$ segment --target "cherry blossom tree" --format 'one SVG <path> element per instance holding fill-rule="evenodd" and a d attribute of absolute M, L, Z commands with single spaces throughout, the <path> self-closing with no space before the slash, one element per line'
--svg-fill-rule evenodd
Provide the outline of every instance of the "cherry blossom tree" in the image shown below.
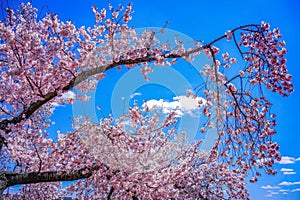
<path fill-rule="evenodd" d="M 91 27 L 77 27 L 70 21 L 62 22 L 57 15 L 48 13 L 42 18 L 38 17 L 37 10 L 29 3 L 22 3 L 18 9 L 6 9 L 6 16 L 0 23 L 0 114 L 0 192 L 5 199 L 53 199 L 69 195 L 75 196 L 80 199 L 249 199 L 246 181 L 255 182 L 262 173 L 273 174 L 277 173 L 272 167 L 276 159 L 280 161 L 279 145 L 272 140 L 276 125 L 275 114 L 271 112 L 271 103 L 264 94 L 267 89 L 284 97 L 293 92 L 291 77 L 287 72 L 285 55 L 287 51 L 279 29 L 271 29 L 268 23 L 242 25 L 227 31 L 213 41 L 203 42 L 195 41 L 193 48 L 186 48 L 183 42 L 174 37 L 175 45 L 157 39 L 156 34 L 163 34 L 165 27 L 159 33 L 148 29 L 139 35 L 129 24 L 133 10 L 131 4 L 114 8 L 109 5 L 107 9 L 91 8 L 95 15 L 95 25 Z M 135 104 L 121 118 L 116 119 L 112 116 L 102 119 L 96 123 L 84 116 L 72 119 L 73 131 L 58 134 L 58 141 L 50 137 L 47 130 L 51 125 L 50 121 L 54 104 L 72 104 L 77 101 L 89 100 L 81 95 L 67 99 L 61 96 L 74 88 L 85 94 L 89 91 L 94 91 L 96 83 L 105 77 L 105 72 L 113 68 L 129 68 L 138 67 L 146 80 L 153 69 L 150 64 L 161 66 L 170 66 L 180 59 L 190 62 L 200 54 L 205 54 L 210 62 L 200 72 L 207 80 L 202 92 L 188 91 L 186 95 L 191 98 L 204 97 L 203 101 L 198 101 L 202 116 L 207 120 L 198 131 L 204 133 L 214 127 L 219 134 L 211 151 L 200 151 L 201 139 L 190 143 L 186 141 L 186 132 L 179 132 L 177 128 L 178 118 L 176 110 L 164 115 L 144 104 L 142 108 Z M 215 45 L 223 39 L 234 45 L 240 56 L 232 58 L 226 49 L 219 50 Z M 227 73 L 231 66 L 239 67 L 240 71 L 234 75 Z M 10 193 L 8 189 L 16 185 L 22 185 L 18 193 Z M 74 181 L 67 187 L 62 187 L 62 181 Z"/>

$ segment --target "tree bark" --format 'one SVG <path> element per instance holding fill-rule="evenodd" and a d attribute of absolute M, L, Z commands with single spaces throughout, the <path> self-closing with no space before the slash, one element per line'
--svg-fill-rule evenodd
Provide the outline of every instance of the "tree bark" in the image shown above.
<path fill-rule="evenodd" d="M 88 169 L 87 167 L 81 169 L 69 171 L 57 171 L 35 172 L 21 173 L 0 171 L 0 196 L 2 195 L 5 189 L 11 186 L 17 185 L 20 184 L 27 184 L 38 183 L 47 182 L 66 181 L 70 181 L 77 180 L 85 178 L 90 178 L 88 177 L 92 176 L 93 172 L 99 170 L 101 166 L 97 165 L 96 165 Z"/>

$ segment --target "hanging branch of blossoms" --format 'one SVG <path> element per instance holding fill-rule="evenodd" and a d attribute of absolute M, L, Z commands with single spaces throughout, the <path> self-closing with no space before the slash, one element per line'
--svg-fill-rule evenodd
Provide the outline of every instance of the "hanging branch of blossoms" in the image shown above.
<path fill-rule="evenodd" d="M 24 183 L 19 194 L 27 198 L 48 197 L 58 197 L 63 194 L 72 194 L 90 199 L 95 197 L 111 199 L 218 199 L 226 197 L 230 199 L 249 199 L 244 181 L 250 169 L 253 176 L 250 181 L 255 182 L 260 174 L 258 169 L 264 169 L 267 174 L 274 174 L 273 165 L 275 160 L 280 160 L 279 145 L 271 139 L 275 132 L 275 114 L 271 113 L 271 104 L 263 94 L 265 88 L 284 96 L 289 95 L 293 90 L 291 75 L 287 73 L 285 55 L 287 51 L 278 29 L 271 30 L 268 23 L 244 25 L 231 30 L 207 44 L 197 42 L 193 48 L 187 49 L 178 38 L 174 39 L 176 46 L 172 47 L 168 42 L 160 42 L 156 37 L 156 32 L 150 30 L 138 35 L 129 24 L 133 10 L 131 4 L 117 9 L 109 6 L 111 17 L 107 16 L 106 9 L 99 10 L 93 6 L 96 24 L 92 27 L 77 27 L 71 22 L 62 22 L 57 16 L 50 13 L 38 20 L 37 11 L 30 3 L 22 3 L 19 10 L 7 9 L 7 17 L 0 24 L 0 115 L 0 193 L 12 186 Z M 136 106 L 129 109 L 128 113 L 119 119 L 108 118 L 92 124 L 87 118 L 74 119 L 74 130 L 64 134 L 57 132 L 58 140 L 51 139 L 47 130 L 51 125 L 50 120 L 55 102 L 61 104 L 72 103 L 80 99 L 87 101 L 87 97 L 78 95 L 67 100 L 63 100 L 62 95 L 75 87 L 84 93 L 95 90 L 96 83 L 105 77 L 105 72 L 111 68 L 140 67 L 142 75 L 147 79 L 147 74 L 154 70 L 147 63 L 153 63 L 159 66 L 169 66 L 174 64 L 181 58 L 191 62 L 200 52 L 204 52 L 212 62 L 207 64 L 200 73 L 207 78 L 204 94 L 206 100 L 199 103 L 203 116 L 207 121 L 199 131 L 204 132 L 211 128 L 216 127 L 218 131 L 218 140 L 210 152 L 199 151 L 201 140 L 189 145 L 185 140 L 185 133 L 178 133 L 176 127 L 177 119 L 176 112 L 172 112 L 163 118 L 149 109 L 143 110 Z M 234 43 L 241 58 L 234 58 L 214 46 L 220 41 L 226 39 Z M 240 71 L 234 77 L 227 77 L 226 70 L 230 67 L 234 68 L 239 64 Z M 61 189 L 60 181 L 70 181 L 79 180 L 67 188 Z M 12 194 L 6 194 L 6 198 L 14 199 L 19 197 Z"/>
<path fill-rule="evenodd" d="M 246 171 L 250 169 L 254 170 L 253 177 L 250 182 L 255 182 L 260 173 L 252 167 L 264 168 L 267 174 L 274 174 L 277 172 L 271 169 L 275 160 L 280 160 L 280 154 L 278 151 L 279 146 L 276 142 L 272 142 L 271 136 L 276 133 L 275 129 L 276 123 L 275 119 L 275 114 L 270 113 L 271 104 L 264 95 L 263 91 L 263 87 L 271 90 L 285 97 L 293 91 L 291 80 L 291 75 L 287 74 L 286 65 L 286 60 L 284 56 L 286 52 L 284 40 L 280 40 L 281 36 L 278 29 L 270 30 L 270 25 L 262 21 L 262 25 L 252 25 L 235 30 L 226 32 L 227 39 L 233 39 L 243 60 L 247 62 L 245 69 L 241 70 L 239 74 L 228 80 L 223 75 L 219 75 L 225 87 L 225 99 L 222 101 L 225 102 L 224 112 L 221 118 L 223 122 L 223 127 L 219 132 L 220 136 L 223 136 L 223 143 L 220 148 L 222 152 L 221 154 L 226 162 L 233 167 L 240 166 Z M 227 52 L 222 55 L 222 61 L 213 61 L 225 69 L 236 62 L 236 58 L 230 58 Z M 238 44 L 237 31 L 242 35 Z M 215 58 L 215 51 L 211 51 Z"/>

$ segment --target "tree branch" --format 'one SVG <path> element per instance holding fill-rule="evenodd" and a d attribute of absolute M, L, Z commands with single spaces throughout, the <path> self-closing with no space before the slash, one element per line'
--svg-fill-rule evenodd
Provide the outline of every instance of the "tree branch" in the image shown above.
<path fill-rule="evenodd" d="M 27 109 L 25 109 L 22 113 L 15 117 L 9 120 L 7 119 L 1 121 L 0 124 L 0 129 L 6 131 L 6 133 L 8 133 L 12 130 L 7 130 L 8 125 L 11 124 L 16 124 L 20 122 L 24 119 L 28 119 L 35 111 L 58 95 L 58 90 L 67 91 L 77 85 L 84 81 L 90 77 L 97 74 L 102 73 L 117 66 L 137 64 L 145 62 L 151 62 L 156 60 L 155 58 L 150 55 L 150 56 L 139 58 L 134 59 L 120 60 L 119 62 L 115 62 L 111 64 L 98 67 L 83 72 L 76 77 L 72 79 L 69 83 L 62 88 L 58 88 L 57 90 L 53 92 L 49 92 L 49 93 L 45 95 L 44 99 L 40 100 L 37 101 L 29 105 Z M 174 54 L 166 54 L 162 56 L 167 59 L 170 58 L 179 58 L 181 57 L 190 55 L 194 53 L 202 50 L 207 47 L 205 46 L 203 47 L 199 47 L 195 49 L 188 51 L 182 55 Z"/>
<path fill-rule="evenodd" d="M 16 124 L 20 122 L 24 119 L 28 119 L 32 114 L 42 106 L 57 96 L 59 90 L 66 91 L 70 90 L 70 89 L 84 81 L 90 77 L 97 74 L 102 73 L 117 66 L 137 64 L 145 62 L 151 62 L 157 59 L 151 55 L 146 55 L 148 56 L 134 59 L 121 60 L 117 62 L 113 62 L 112 64 L 97 67 L 81 73 L 76 77 L 70 80 L 68 84 L 61 88 L 57 88 L 54 92 L 50 92 L 44 96 L 44 99 L 35 102 L 31 104 L 17 116 L 11 119 L 7 119 L 0 121 L 0 129 L 8 133 L 12 131 L 8 127 L 9 124 Z M 209 43 L 203 46 L 198 47 L 190 50 L 180 55 L 178 54 L 171 54 L 167 53 L 162 55 L 165 59 L 174 58 L 180 58 L 188 56 L 200 51 L 204 49 L 209 49 L 215 43 L 227 37 L 226 35 L 222 35 Z M 256 24 L 247 24 L 249 25 L 240 26 L 233 29 L 230 31 L 233 33 L 238 30 L 250 27 L 254 27 L 258 29 L 260 26 Z M 0 152 L 4 142 L 4 138 L 0 135 Z"/>
<path fill-rule="evenodd" d="M 102 167 L 98 165 L 96 165 L 90 168 L 85 167 L 77 170 L 67 171 L 57 171 L 35 172 L 22 173 L 10 172 L 6 172 L 0 171 L 0 173 L 4 174 L 4 175 L 6 179 L 6 184 L 5 188 L 16 185 L 21 184 L 26 184 L 39 183 L 46 182 L 67 181 L 71 181 L 86 178 L 88 178 L 92 176 L 93 172 L 98 170 Z"/>
<path fill-rule="evenodd" d="M 107 197 L 107 200 L 111 200 L 111 197 L 114 191 L 114 187 L 112 186 L 110 189 L 109 193 Z"/>

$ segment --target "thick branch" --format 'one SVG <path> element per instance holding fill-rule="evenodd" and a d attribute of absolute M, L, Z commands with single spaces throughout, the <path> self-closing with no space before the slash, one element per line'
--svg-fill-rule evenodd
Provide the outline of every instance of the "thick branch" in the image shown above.
<path fill-rule="evenodd" d="M 144 58 L 139 58 L 132 60 L 133 59 L 126 60 L 122 60 L 109 65 L 99 67 L 91 69 L 87 71 L 85 71 L 80 74 L 75 78 L 72 79 L 68 84 L 61 88 L 57 88 L 62 90 L 63 91 L 67 91 L 80 83 L 84 81 L 88 78 L 94 75 L 105 72 L 107 70 L 121 65 L 136 64 L 143 62 L 150 62 L 156 59 L 150 57 L 146 57 Z M 44 99 L 37 101 L 33 103 L 19 115 L 9 120 L 7 119 L 1 121 L 0 124 L 0 129 L 5 130 L 7 134 L 8 132 L 9 134 L 10 130 L 6 130 L 9 124 L 16 124 L 20 122 L 24 119 L 22 116 L 25 116 L 25 119 L 28 119 L 35 111 L 58 95 L 58 94 L 58 91 L 50 92 L 49 93 L 45 95 Z"/>
<path fill-rule="evenodd" d="M 91 168 L 83 168 L 78 170 L 66 171 L 59 171 L 37 172 L 20 173 L 10 172 L 2 172 L 2 174 L 4 174 L 6 178 L 6 188 L 12 186 L 20 184 L 26 184 L 39 183 L 46 182 L 67 181 L 71 181 L 86 178 L 90 178 L 88 177 L 92 176 L 93 172 L 100 169 L 100 165 L 99 167 L 98 165 Z"/>
<path fill-rule="evenodd" d="M 77 85 L 84 81 L 90 77 L 97 74 L 102 73 L 109 69 L 113 68 L 117 66 L 125 65 L 136 64 L 144 62 L 150 62 L 155 60 L 156 59 L 150 56 L 148 57 L 138 58 L 134 59 L 122 60 L 118 62 L 115 62 L 109 65 L 102 66 L 85 71 L 80 74 L 75 78 L 72 79 L 67 85 L 60 89 L 63 91 L 67 91 Z M 9 134 L 10 130 L 6 130 L 9 124 L 16 124 L 20 122 L 24 119 L 22 116 L 25 116 L 25 119 L 28 119 L 35 111 L 58 95 L 58 91 L 53 91 L 55 92 L 50 92 L 46 94 L 43 100 L 40 100 L 33 103 L 19 115 L 9 120 L 7 119 L 1 121 L 0 124 L 0 129 L 5 130 L 7 134 L 8 132 Z M 164 57 L 169 58 L 174 58 L 181 57 L 180 55 L 176 55 L 172 54 L 173 55 L 167 55 Z"/>

